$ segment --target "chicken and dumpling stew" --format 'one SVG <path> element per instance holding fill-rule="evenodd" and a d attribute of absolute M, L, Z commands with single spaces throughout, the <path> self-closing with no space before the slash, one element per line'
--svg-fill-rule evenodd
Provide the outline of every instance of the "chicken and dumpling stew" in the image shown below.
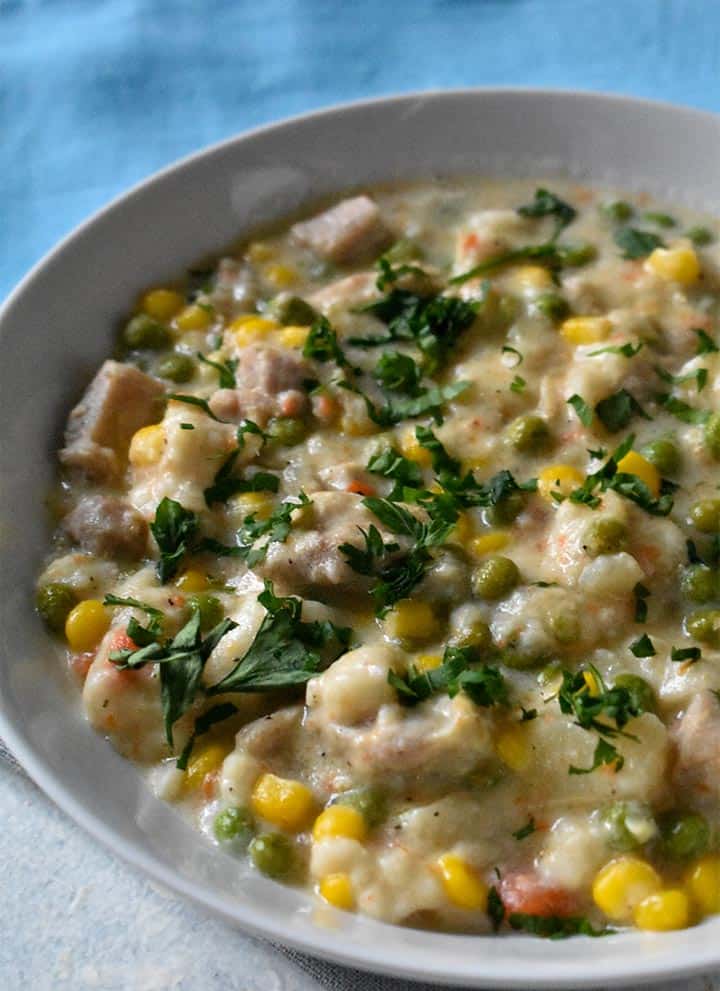
<path fill-rule="evenodd" d="M 720 909 L 720 261 L 715 221 L 571 183 L 467 180 L 428 183 L 355 195 L 248 244 L 174 286 L 148 289 L 121 330 L 117 352 L 102 365 L 68 420 L 52 507 L 58 529 L 37 592 L 38 612 L 57 638 L 80 685 L 86 717 L 124 756 L 144 767 L 157 794 L 183 807 L 212 842 L 272 878 L 309 888 L 331 905 L 399 924 L 480 933 L 522 930 L 542 936 L 597 934 L 625 926 L 664 931 L 690 926 Z"/>

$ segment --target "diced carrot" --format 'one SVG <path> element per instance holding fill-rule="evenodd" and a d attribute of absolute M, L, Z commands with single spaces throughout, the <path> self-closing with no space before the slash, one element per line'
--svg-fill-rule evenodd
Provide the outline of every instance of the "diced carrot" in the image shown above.
<path fill-rule="evenodd" d="M 313 403 L 315 415 L 320 419 L 324 421 L 330 421 L 337 415 L 338 407 L 336 402 L 331 395 L 325 392 L 319 392 L 313 399 Z"/>
<path fill-rule="evenodd" d="M 365 496 L 373 496 L 377 489 L 369 483 L 358 480 L 353 480 L 347 487 L 348 492 Z"/>
<path fill-rule="evenodd" d="M 463 237 L 461 244 L 461 249 L 463 253 L 469 253 L 475 250 L 479 247 L 479 239 L 477 233 L 471 232 Z"/>
<path fill-rule="evenodd" d="M 561 887 L 545 885 L 534 873 L 511 873 L 504 876 L 500 885 L 500 893 L 508 914 L 519 913 L 540 916 L 568 916 L 577 912 L 579 907 L 577 898 L 573 893 Z"/>
<path fill-rule="evenodd" d="M 109 651 L 116 651 L 128 649 L 135 650 L 137 649 L 137 645 L 127 633 L 127 629 L 117 629 L 112 636 L 109 645 Z"/>
<path fill-rule="evenodd" d="M 218 771 L 213 771 L 206 774 L 202 783 L 201 790 L 204 797 L 209 800 L 214 797 L 218 775 Z"/>
<path fill-rule="evenodd" d="M 302 413 L 305 403 L 305 397 L 298 390 L 290 390 L 282 396 L 280 403 L 280 410 L 283 416 L 296 417 Z"/>

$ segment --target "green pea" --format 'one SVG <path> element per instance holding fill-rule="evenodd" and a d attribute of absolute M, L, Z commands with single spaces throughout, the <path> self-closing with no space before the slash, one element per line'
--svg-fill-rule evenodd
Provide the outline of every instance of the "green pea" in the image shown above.
<path fill-rule="evenodd" d="M 694 564 L 685 569 L 681 578 L 681 590 L 685 598 L 695 603 L 706 603 L 717 597 L 719 588 L 717 571 L 704 564 Z"/>
<path fill-rule="evenodd" d="M 410 239 L 402 238 L 394 243 L 385 253 L 385 257 L 390 261 L 396 263 L 408 262 L 412 260 L 417 260 L 423 258 L 423 253 L 422 249 L 417 243 Z"/>
<path fill-rule="evenodd" d="M 700 226 L 696 226 L 689 229 L 685 232 L 685 236 L 690 239 L 693 244 L 699 247 L 706 246 L 714 241 L 714 234 L 706 227 Z"/>
<path fill-rule="evenodd" d="M 335 795 L 330 803 L 349 806 L 361 813 L 370 829 L 380 824 L 387 817 L 387 799 L 384 793 L 378 789 L 371 786 L 361 786 Z"/>
<path fill-rule="evenodd" d="M 557 293 L 551 292 L 546 292 L 537 297 L 535 301 L 535 306 L 539 312 L 553 322 L 558 322 L 564 319 L 568 315 L 570 310 L 569 305 L 565 299 Z"/>
<path fill-rule="evenodd" d="M 169 346 L 172 340 L 170 331 L 164 326 L 145 314 L 138 314 L 129 321 L 123 332 L 123 341 L 130 350 L 161 350 Z"/>
<path fill-rule="evenodd" d="M 715 646 L 720 645 L 720 610 L 710 609 L 696 611 L 685 619 L 685 627 L 687 634 L 695 640 Z"/>
<path fill-rule="evenodd" d="M 614 201 L 603 204 L 600 208 L 603 214 L 611 221 L 621 223 L 629 220 L 633 213 L 633 207 L 625 201 Z"/>
<path fill-rule="evenodd" d="M 519 670 L 528 670 L 547 665 L 547 654 L 540 654 L 514 646 L 509 646 L 502 651 L 500 658 L 503 665 L 512 669 Z"/>
<path fill-rule="evenodd" d="M 293 870 L 295 866 L 295 852 L 291 841 L 284 835 L 277 833 L 262 833 L 255 837 L 249 844 L 249 854 L 254 865 L 262 873 L 273 878 L 286 878 Z"/>
<path fill-rule="evenodd" d="M 581 633 L 579 621 L 573 613 L 561 608 L 557 608 L 549 611 L 545 619 L 546 625 L 549 631 L 559 643 L 566 644 L 574 642 L 578 640 Z"/>
<path fill-rule="evenodd" d="M 707 448 L 714 459 L 720 460 L 720 413 L 713 413 L 708 419 L 704 427 L 704 441 Z"/>
<path fill-rule="evenodd" d="M 627 528 L 623 521 L 610 517 L 603 517 L 595 520 L 586 528 L 583 539 L 583 546 L 587 554 L 593 558 L 602 555 L 618 553 L 623 550 L 627 543 L 628 533 Z"/>
<path fill-rule="evenodd" d="M 308 429 L 306 424 L 301 418 L 291 417 L 278 417 L 270 420 L 267 430 L 270 440 L 274 445 L 291 447 L 299 444 L 307 437 Z"/>
<path fill-rule="evenodd" d="M 513 492 L 501 499 L 493 506 L 487 509 L 485 515 L 488 523 L 494 526 L 504 526 L 512 523 L 523 510 L 525 505 L 525 498 L 521 492 Z"/>
<path fill-rule="evenodd" d="M 188 602 L 192 609 L 198 611 L 200 615 L 200 625 L 203 630 L 210 630 L 223 620 L 224 610 L 221 601 L 216 597 L 207 593 L 199 593 L 189 597 Z"/>
<path fill-rule="evenodd" d="M 518 568 L 514 561 L 505 556 L 491 556 L 481 563 L 472 576 L 473 591 L 477 597 L 488 600 L 494 600 L 501 599 L 512 591 L 520 581 L 520 576 Z"/>
<path fill-rule="evenodd" d="M 688 522 L 693 525 L 700 531 L 704 533 L 718 533 L 720 530 L 720 499 L 703 499 L 692 505 L 690 509 Z"/>
<path fill-rule="evenodd" d="M 672 475 L 678 471 L 681 461 L 681 454 L 675 442 L 669 438 L 658 438 L 642 447 L 640 453 L 663 475 Z"/>
<path fill-rule="evenodd" d="M 485 333 L 494 333 L 505 332 L 515 319 L 519 311 L 519 301 L 510 294 L 500 294 L 490 287 L 483 295 L 478 312 L 478 320 Z"/>
<path fill-rule="evenodd" d="M 595 246 L 591 244 L 585 244 L 576 246 L 562 245 L 557 248 L 558 254 L 562 263 L 566 267 L 581 267 L 595 259 L 597 255 L 597 250 Z"/>
<path fill-rule="evenodd" d="M 268 303 L 268 313 L 281 324 L 287 325 L 310 326 L 318 316 L 317 311 L 306 301 L 302 297 L 286 293 L 281 293 Z"/>
<path fill-rule="evenodd" d="M 248 810 L 237 806 L 232 806 L 221 811 L 215 818 L 213 824 L 214 835 L 220 842 L 230 844 L 239 848 L 246 849 L 252 839 L 254 830 L 253 820 Z"/>
<path fill-rule="evenodd" d="M 463 648 L 471 648 L 480 656 L 490 650 L 493 644 L 491 631 L 489 625 L 480 618 L 475 618 L 452 634 L 449 642 L 451 646 Z"/>
<path fill-rule="evenodd" d="M 662 848 L 664 853 L 669 857 L 676 860 L 684 860 L 700 856 L 706 852 L 710 844 L 711 832 L 707 820 L 701 814 L 695 813 L 672 812 L 661 818 L 660 827 Z"/>
<path fill-rule="evenodd" d="M 602 809 L 600 813 L 600 819 L 607 832 L 607 841 L 610 848 L 619 852 L 627 852 L 637 848 L 642 845 L 656 833 L 655 823 L 649 808 L 637 802 L 629 801 L 618 801 Z"/>
<path fill-rule="evenodd" d="M 45 585 L 38 589 L 36 596 L 36 607 L 38 612 L 45 624 L 52 632 L 61 633 L 64 629 L 66 619 L 70 612 L 77 603 L 78 599 L 72 588 L 64 584 L 56 582 Z"/>
<path fill-rule="evenodd" d="M 525 415 L 517 418 L 509 425 L 507 435 L 510 442 L 515 450 L 520 453 L 539 453 L 548 447 L 551 439 L 549 427 L 546 420 L 539 416 Z"/>
<path fill-rule="evenodd" d="M 163 359 L 157 366 L 157 373 L 160 377 L 169 379 L 176 383 L 187 383 L 193 378 L 195 370 L 195 363 L 188 355 L 180 353 L 174 353 Z"/>
<path fill-rule="evenodd" d="M 643 677 L 630 673 L 622 673 L 615 678 L 613 687 L 622 688 L 628 691 L 632 706 L 642 712 L 654 712 L 656 708 L 656 696 L 652 687 Z"/>

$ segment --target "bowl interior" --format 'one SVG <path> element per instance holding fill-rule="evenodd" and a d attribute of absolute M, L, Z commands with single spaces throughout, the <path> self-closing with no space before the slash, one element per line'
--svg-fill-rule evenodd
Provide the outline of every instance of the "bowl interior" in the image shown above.
<path fill-rule="evenodd" d="M 48 530 L 42 501 L 53 480 L 53 459 L 68 410 L 94 370 L 111 349 L 115 325 L 139 290 L 176 274 L 258 226 L 278 220 L 307 202 L 360 185 L 445 175 L 573 175 L 584 181 L 643 190 L 716 213 L 720 202 L 720 119 L 693 111 L 637 101 L 583 94 L 514 91 L 466 91 L 403 97 L 335 109 L 266 128 L 212 148 L 156 176 L 107 208 L 68 238 L 27 277 L 0 312 L 0 551 L 0 730 L 38 783 L 74 818 L 121 855 L 165 883 L 246 928 L 339 961 L 387 973 L 476 986 L 577 987 L 665 977 L 718 964 L 720 922 L 657 937 L 638 933 L 557 943 L 512 936 L 490 939 L 420 933 L 319 909 L 310 898 L 248 873 L 242 865 L 209 845 L 170 808 L 152 797 L 133 767 L 119 757 L 80 717 L 77 698 L 32 611 L 32 588 L 47 547 Z"/>

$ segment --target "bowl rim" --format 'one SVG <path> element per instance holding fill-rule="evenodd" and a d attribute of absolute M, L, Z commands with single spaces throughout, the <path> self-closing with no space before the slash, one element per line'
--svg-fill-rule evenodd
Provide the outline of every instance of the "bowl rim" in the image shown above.
<path fill-rule="evenodd" d="M 634 965 L 616 965 L 610 952 L 601 966 L 593 959 L 592 973 L 580 973 L 575 966 L 553 971 L 561 961 L 557 952 L 541 965 L 536 961 L 516 962 L 514 972 L 507 973 L 508 959 L 486 961 L 482 973 L 466 970 L 449 971 L 445 953 L 439 965 L 401 959 L 401 949 L 391 955 L 381 939 L 371 945 L 336 940 L 332 929 L 304 927 L 303 935 L 297 936 L 274 921 L 272 910 L 253 904 L 248 906 L 178 874 L 152 853 L 150 848 L 124 838 L 116 827 L 86 807 L 47 765 L 24 731 L 0 705 L 0 734 L 31 779 L 73 820 L 101 844 L 127 864 L 245 932 L 337 964 L 380 975 L 466 987 L 529 987 L 550 989 L 651 983 L 662 979 L 686 977 L 720 965 L 720 947 L 713 949 L 712 938 L 690 951 L 675 940 L 678 951 L 647 958 L 638 953 Z M 410 103 L 417 100 L 487 98 L 514 96 L 528 99 L 591 102 L 617 107 L 630 106 L 717 125 L 720 115 L 699 108 L 622 94 L 580 89 L 512 86 L 488 86 L 415 90 L 332 104 L 262 124 L 228 137 L 179 158 L 113 197 L 110 201 L 69 231 L 29 269 L 0 305 L 0 343 L 5 322 L 18 301 L 32 290 L 36 281 L 72 243 L 101 220 L 122 209 L 131 200 L 199 162 L 224 153 L 230 147 L 285 128 L 349 112 Z M 469 941 L 483 937 L 441 934 L 443 939 L 456 941 L 460 954 Z M 619 932 L 609 943 L 628 937 Z M 662 934 L 665 939 L 682 934 Z"/>

